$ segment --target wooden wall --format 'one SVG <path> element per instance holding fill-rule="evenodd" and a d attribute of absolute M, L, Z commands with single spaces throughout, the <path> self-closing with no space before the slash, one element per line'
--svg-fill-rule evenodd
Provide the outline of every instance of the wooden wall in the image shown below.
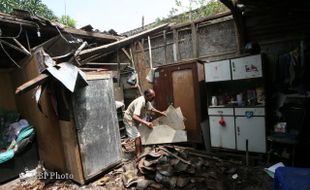
<path fill-rule="evenodd" d="M 0 108 L 10 111 L 16 111 L 17 109 L 15 101 L 14 89 L 11 82 L 11 76 L 10 78 L 11 72 L 11 70 L 0 70 Z"/>
<path fill-rule="evenodd" d="M 152 55 L 153 67 L 169 64 L 173 64 L 192 59 L 199 59 L 205 61 L 212 61 L 230 58 L 239 55 L 239 50 L 238 37 L 233 20 L 231 15 L 226 15 L 218 18 L 208 19 L 198 22 L 194 22 L 190 24 L 180 26 L 176 26 L 168 30 L 160 32 L 151 36 Z M 148 40 L 147 39 L 143 39 L 132 44 L 133 55 L 139 77 L 142 90 L 152 87 L 145 78 L 150 68 Z"/>
<path fill-rule="evenodd" d="M 49 169 L 60 171 L 65 171 L 65 163 L 63 147 L 61 139 L 60 130 L 58 119 L 52 106 L 50 101 L 52 96 L 47 90 L 41 98 L 41 102 L 44 114 L 41 113 L 35 103 L 32 97 L 34 91 L 32 90 L 24 94 L 16 96 L 16 101 L 17 111 L 25 118 L 36 128 L 37 138 L 40 160 L 43 160 L 45 166 Z M 12 84 L 15 89 L 20 85 L 32 79 L 38 75 L 38 68 L 36 63 L 35 58 L 28 58 L 30 59 L 29 63 L 26 59 L 24 62 L 23 69 L 17 69 L 12 72 L 11 78 Z M 46 114 L 47 116 L 43 115 Z"/>

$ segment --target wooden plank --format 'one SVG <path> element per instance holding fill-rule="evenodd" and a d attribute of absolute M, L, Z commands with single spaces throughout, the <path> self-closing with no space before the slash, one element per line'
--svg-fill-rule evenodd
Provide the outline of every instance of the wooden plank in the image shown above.
<path fill-rule="evenodd" d="M 86 65 L 93 66 L 116 66 L 119 64 L 117 63 L 96 63 L 92 62 L 90 63 L 86 63 Z M 129 63 L 120 63 L 121 66 L 128 66 L 131 64 Z"/>
<path fill-rule="evenodd" d="M 162 116 L 154 120 L 153 123 L 155 125 L 167 125 L 176 130 L 184 130 L 185 128 L 183 117 L 182 113 L 180 113 L 180 108 L 176 109 L 172 106 L 170 105 L 166 111 L 167 116 Z"/>
<path fill-rule="evenodd" d="M 91 80 L 108 79 L 111 78 L 111 72 L 109 71 L 97 71 L 93 72 L 87 72 L 86 74 L 86 78 L 88 81 Z"/>
<path fill-rule="evenodd" d="M 181 107 L 183 113 L 186 118 L 185 123 L 186 128 L 190 140 L 196 142 L 201 142 L 202 139 L 201 136 L 199 112 L 197 107 L 198 105 L 196 101 L 197 97 L 198 97 L 197 92 L 197 81 L 196 67 L 192 66 L 194 67 L 181 70 L 176 70 L 171 73 L 172 82 L 173 98 L 174 106 Z M 190 101 L 183 101 L 185 100 L 192 100 Z"/>
<path fill-rule="evenodd" d="M 152 70 L 153 66 L 152 51 L 151 41 L 150 36 L 148 36 L 148 40 L 149 54 L 149 61 L 150 67 Z"/>
<path fill-rule="evenodd" d="M 165 148 L 161 146 L 161 147 L 158 148 L 160 149 L 171 155 L 181 161 L 189 165 L 193 166 L 193 164 L 191 162 L 184 159 L 180 157 L 176 154 L 173 153 L 169 151 Z"/>
<path fill-rule="evenodd" d="M 178 31 L 175 29 L 173 29 L 173 42 L 174 40 L 173 49 L 173 54 L 174 62 L 177 62 L 179 59 L 179 44 L 178 35 Z"/>
<path fill-rule="evenodd" d="M 34 88 L 39 85 L 44 83 L 45 82 L 46 82 L 49 77 L 49 75 L 45 74 L 40 74 L 40 75 L 29 81 L 28 81 L 20 86 L 16 89 L 15 94 L 19 94 L 24 93 Z"/>
<path fill-rule="evenodd" d="M 232 15 L 233 14 L 229 11 L 226 12 L 214 15 L 200 19 L 198 19 L 194 21 L 189 21 L 184 23 L 178 24 L 171 26 L 171 29 L 177 29 L 185 27 L 191 25 L 192 23 L 196 24 L 205 22 L 217 19 L 228 16 Z M 228 0 L 224 0 L 226 1 Z"/>
<path fill-rule="evenodd" d="M 101 53 L 105 53 L 110 51 L 113 50 L 124 47 L 124 46 L 128 45 L 134 41 L 142 38 L 153 33 L 155 33 L 159 31 L 168 26 L 168 24 L 164 24 L 151 29 L 150 29 L 135 35 L 131 36 L 127 38 L 122 39 L 116 42 L 113 42 L 109 44 L 100 46 L 98 47 L 87 49 L 80 52 L 79 55 L 84 57 L 87 56 L 100 52 Z"/>
<path fill-rule="evenodd" d="M 74 59 L 79 66 L 80 64 L 80 63 L 76 56 L 80 53 L 78 52 L 81 52 L 83 48 L 84 49 L 86 47 L 87 43 L 85 40 L 75 52 L 73 56 L 70 58 L 68 62 L 73 62 Z"/>
<path fill-rule="evenodd" d="M 32 55 L 28 53 L 30 52 L 27 51 L 23 51 L 25 50 L 19 48 L 14 45 L 13 45 L 10 43 L 0 39 L 0 42 L 10 47 L 11 48 L 12 48 L 22 53 L 26 54 L 27 55 Z"/>
<path fill-rule="evenodd" d="M 114 98 L 113 85 L 112 77 L 105 79 L 92 80 L 88 81 L 88 86 L 79 89 L 72 95 L 72 102 L 73 112 L 80 150 L 82 165 L 85 179 L 87 180 L 106 170 L 114 164 L 118 164 L 121 160 L 121 153 L 120 136 L 116 110 Z"/>
<path fill-rule="evenodd" d="M 166 30 L 163 30 L 163 34 L 164 46 L 164 56 L 165 54 L 164 59 L 164 63 L 166 66 L 167 62 L 167 43 Z"/>
<path fill-rule="evenodd" d="M 197 31 L 196 26 L 193 22 L 191 25 L 192 44 L 193 52 L 193 58 L 197 58 L 198 56 L 198 50 L 197 35 Z"/>
<path fill-rule="evenodd" d="M 80 57 L 77 57 L 78 60 L 79 58 L 80 62 L 79 60 L 80 64 L 84 65 L 83 64 L 96 60 L 100 60 L 99 59 L 108 55 L 114 52 L 112 51 L 109 52 L 101 54 L 100 53 L 92 55 L 93 56 L 85 57 L 86 58 L 81 60 L 80 59 Z"/>
<path fill-rule="evenodd" d="M 83 174 L 83 172 L 81 160 L 80 153 L 75 126 L 73 121 L 64 121 L 60 120 L 59 123 L 62 140 L 63 144 L 65 160 L 66 160 L 66 166 L 67 172 L 73 175 L 73 180 L 81 184 L 84 184 L 85 182 Z"/>
<path fill-rule="evenodd" d="M 138 88 L 140 95 L 144 95 L 143 94 L 141 87 L 141 84 L 139 78 L 139 73 L 137 76 L 136 82 L 137 80 L 137 85 L 136 85 Z M 132 58 L 132 65 L 134 69 L 138 72 L 138 70 L 136 68 L 134 58 L 132 52 L 132 48 L 130 48 L 130 54 Z"/>
<path fill-rule="evenodd" d="M 46 93 L 43 94 L 40 101 L 43 112 L 42 114 L 33 100 L 33 91 L 29 91 L 19 96 L 15 96 L 17 108 L 18 112 L 34 126 L 36 130 L 36 135 L 38 144 L 38 148 L 40 160 L 44 161 L 44 166 L 48 169 L 54 171 L 58 171 L 65 172 L 65 159 L 63 150 L 63 146 L 60 134 L 59 124 L 58 119 L 52 105 L 51 100 L 51 96 Z M 23 69 L 17 69 L 13 72 L 11 76 L 13 87 L 15 88 L 19 86 L 29 80 L 33 79 L 39 75 L 38 68 L 35 57 L 32 57 L 31 60 L 23 64 Z M 48 117 L 44 116 L 45 113 Z"/>
<path fill-rule="evenodd" d="M 175 109 L 173 106 L 169 106 L 167 110 L 166 111 L 167 116 L 165 117 L 160 117 L 153 121 L 154 128 L 152 129 L 149 128 L 145 126 L 139 126 L 138 130 L 140 131 L 141 135 L 142 144 L 146 145 L 153 144 L 175 143 L 180 142 L 187 142 L 187 136 L 183 119 L 184 119 L 182 114 L 179 108 Z"/>
<path fill-rule="evenodd" d="M 118 86 L 118 85 L 114 83 L 114 97 L 115 101 L 119 101 L 124 103 L 124 95 L 123 86 Z"/>
<path fill-rule="evenodd" d="M 83 71 L 87 72 L 96 71 L 94 72 L 108 71 L 108 69 L 98 68 L 86 68 L 80 67 L 79 69 Z"/>
<path fill-rule="evenodd" d="M 96 32 L 91 32 L 78 29 L 70 28 L 64 28 L 63 31 L 80 36 L 85 37 L 92 37 L 99 38 L 110 41 L 116 41 L 122 39 L 122 37 L 118 36 Z"/>
<path fill-rule="evenodd" d="M 31 51 L 31 47 L 28 34 L 27 29 L 25 32 L 25 35 L 27 43 L 28 51 L 30 52 Z"/>
<path fill-rule="evenodd" d="M 137 81 L 139 78 L 139 84 L 142 92 L 147 89 L 151 88 L 152 85 L 147 80 L 143 80 L 145 79 L 147 75 L 150 70 L 150 68 L 147 68 L 145 64 L 144 50 L 143 52 L 134 55 L 136 61 L 135 62 L 135 70 L 137 71 L 138 75 Z M 143 46 L 141 42 L 137 41 L 136 47 L 134 48 L 140 48 L 138 49 L 143 50 Z"/>
<path fill-rule="evenodd" d="M 18 25 L 20 25 L 32 27 L 37 27 L 38 25 L 38 24 L 32 21 L 25 20 L 16 18 L 16 17 L 9 15 L 5 15 L 1 14 L 0 16 L 0 20 L 1 22 L 10 23 Z"/>
<path fill-rule="evenodd" d="M 125 48 L 121 48 L 121 49 L 128 59 L 129 60 L 130 60 L 131 62 L 132 58 L 128 52 L 127 52 Z"/>
<path fill-rule="evenodd" d="M 31 53 L 20 43 L 17 39 L 13 38 L 14 42 L 26 53 L 29 55 L 31 55 Z"/>
<path fill-rule="evenodd" d="M 154 129 L 151 129 L 143 125 L 142 125 L 138 127 L 138 129 L 141 135 L 142 144 L 145 145 L 157 144 L 174 143 L 183 142 L 187 142 L 187 136 L 186 131 L 182 130 L 176 130 L 171 127 L 167 125 L 157 125 L 152 128 Z"/>
<path fill-rule="evenodd" d="M 120 86 L 121 83 L 120 78 L 121 74 L 120 67 L 120 60 L 119 49 L 117 49 L 116 54 L 117 58 L 116 56 L 117 62 L 117 77 L 118 85 Z"/>
<path fill-rule="evenodd" d="M 9 111 L 17 111 L 13 86 L 12 87 L 11 79 L 10 75 L 11 75 L 10 71 L 0 71 L 0 90 L 1 88 L 0 95 L 0 108 L 2 108 Z"/>

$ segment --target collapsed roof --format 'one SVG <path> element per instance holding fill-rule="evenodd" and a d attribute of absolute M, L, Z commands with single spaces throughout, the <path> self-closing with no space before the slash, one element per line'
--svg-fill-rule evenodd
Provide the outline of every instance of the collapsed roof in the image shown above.
<path fill-rule="evenodd" d="M 14 62 L 16 63 L 26 57 L 30 53 L 32 48 L 39 45 L 52 38 L 59 35 L 66 40 L 66 35 L 72 36 L 76 39 L 80 39 L 88 43 L 90 47 L 93 47 L 113 42 L 121 39 L 121 37 L 112 35 L 105 33 L 99 32 L 87 31 L 80 29 L 71 28 L 63 25 L 59 23 L 52 22 L 44 18 L 37 16 L 32 16 L 26 11 L 17 10 L 11 15 L 0 13 L 0 68 L 6 68 L 14 66 Z"/>

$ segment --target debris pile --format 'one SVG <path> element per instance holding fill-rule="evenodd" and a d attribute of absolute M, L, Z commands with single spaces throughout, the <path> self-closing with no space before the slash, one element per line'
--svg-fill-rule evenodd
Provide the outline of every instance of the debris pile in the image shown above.
<path fill-rule="evenodd" d="M 13 189 L 81 189 L 116 190 L 139 189 L 155 190 L 164 189 L 190 189 L 231 190 L 238 189 L 242 190 L 249 189 L 271 189 L 272 180 L 264 171 L 262 167 L 246 167 L 239 161 L 230 160 L 222 158 L 188 147 L 168 145 L 155 145 L 146 147 L 144 152 L 139 158 L 137 162 L 130 158 L 126 159 L 120 164 L 112 169 L 103 176 L 95 181 L 81 187 L 69 180 L 41 180 L 31 177 L 21 180 L 17 188 L 9 188 Z M 123 151 L 130 153 L 134 153 L 134 142 L 124 138 L 122 142 Z M 43 171 L 37 171 L 38 174 Z"/>
<path fill-rule="evenodd" d="M 193 154 L 189 151 L 171 147 L 159 146 L 141 158 L 138 164 L 138 168 L 141 174 L 143 174 L 147 179 L 152 180 L 159 186 L 162 186 L 169 189 L 222 189 L 225 176 L 222 174 L 233 174 L 237 171 L 235 164 L 228 162 L 226 162 L 218 158 L 202 154 L 194 153 Z"/>
<path fill-rule="evenodd" d="M 134 140 L 130 140 L 129 138 L 123 138 L 125 139 L 121 139 L 122 150 L 124 153 L 128 153 L 136 151 L 135 150 L 135 145 Z"/>
<path fill-rule="evenodd" d="M 191 148 L 171 146 L 154 146 L 152 147 L 146 147 L 145 153 L 141 155 L 137 163 L 131 161 L 124 163 L 122 167 L 109 173 L 102 178 L 101 178 L 105 183 L 97 183 L 108 189 L 119 188 L 123 185 L 123 189 L 212 189 L 217 190 L 224 189 L 225 183 L 231 183 L 226 186 L 233 184 L 239 180 L 237 172 L 241 166 L 240 162 L 225 160 L 216 157 L 201 153 Z M 233 179 L 232 175 L 237 176 L 237 178 Z"/>

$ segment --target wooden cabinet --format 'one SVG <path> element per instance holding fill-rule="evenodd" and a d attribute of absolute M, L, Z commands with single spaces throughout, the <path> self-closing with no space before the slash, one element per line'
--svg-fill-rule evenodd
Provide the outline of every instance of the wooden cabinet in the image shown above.
<path fill-rule="evenodd" d="M 73 94 L 59 83 L 51 82 L 50 90 L 45 90 L 40 101 L 42 108 L 41 112 L 33 100 L 33 90 L 17 96 L 12 93 L 12 97 L 16 99 L 16 105 L 17 111 L 23 115 L 36 129 L 36 134 L 40 160 L 44 161 L 44 166 L 49 170 L 73 175 L 73 180 L 81 184 L 105 170 L 121 161 L 121 149 L 119 133 L 119 127 L 117 122 L 113 91 L 112 75 L 104 73 L 94 72 L 87 74 L 88 86 L 76 90 Z M 39 75 L 38 71 L 39 63 L 37 63 L 38 57 L 34 56 L 23 64 L 23 69 L 17 69 L 10 74 L 12 86 L 10 90 L 14 89 Z M 1 78 L 7 82 L 8 78 L 6 76 Z M 57 104 L 55 102 L 56 98 Z"/>
<path fill-rule="evenodd" d="M 156 93 L 155 103 L 155 107 L 161 110 L 165 110 L 171 104 L 176 107 L 180 107 L 183 114 L 186 119 L 185 122 L 186 129 L 189 141 L 191 142 L 202 143 L 202 138 L 200 126 L 201 119 L 200 98 L 200 87 L 199 82 L 204 82 L 203 65 L 195 61 L 191 61 L 182 63 L 162 66 L 158 67 L 154 74 L 154 83 L 153 87 Z"/>
<path fill-rule="evenodd" d="M 87 74 L 88 86 L 77 89 L 72 95 L 72 103 L 73 121 L 61 121 L 60 125 L 61 129 L 62 140 L 64 145 L 65 159 L 66 160 L 67 172 L 73 175 L 73 179 L 83 185 L 85 182 L 113 166 L 121 161 L 121 153 L 120 136 L 113 90 L 113 83 L 111 75 L 107 74 L 101 74 L 95 75 L 91 74 Z"/>

